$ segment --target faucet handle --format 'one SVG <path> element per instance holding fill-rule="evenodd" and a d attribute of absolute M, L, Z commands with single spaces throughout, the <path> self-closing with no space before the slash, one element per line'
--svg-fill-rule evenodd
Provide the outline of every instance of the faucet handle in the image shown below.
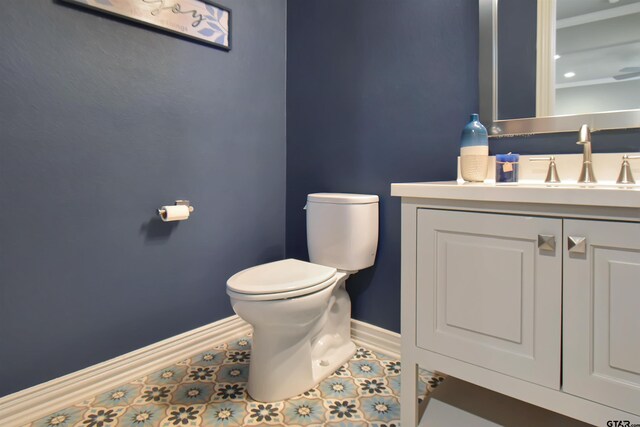
<path fill-rule="evenodd" d="M 545 180 L 545 183 L 560 183 L 561 181 L 557 171 L 555 160 L 555 156 L 549 156 L 547 157 L 533 157 L 528 160 L 533 161 L 549 161 L 549 166 Z"/>
<path fill-rule="evenodd" d="M 630 159 L 640 159 L 640 155 L 630 155 L 626 154 L 622 157 L 623 161 L 617 182 L 619 184 L 635 184 L 635 180 L 634 180 L 629 162 Z"/>

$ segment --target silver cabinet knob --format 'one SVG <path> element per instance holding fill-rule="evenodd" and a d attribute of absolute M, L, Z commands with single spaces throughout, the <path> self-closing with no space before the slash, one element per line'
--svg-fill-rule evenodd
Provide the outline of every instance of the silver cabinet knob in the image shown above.
<path fill-rule="evenodd" d="M 586 254 L 586 237 L 568 236 L 568 249 L 570 253 L 581 254 Z"/>
<path fill-rule="evenodd" d="M 551 251 L 555 251 L 556 246 L 556 242 L 555 235 L 545 235 L 539 234 L 538 237 L 538 247 L 540 250 Z"/>

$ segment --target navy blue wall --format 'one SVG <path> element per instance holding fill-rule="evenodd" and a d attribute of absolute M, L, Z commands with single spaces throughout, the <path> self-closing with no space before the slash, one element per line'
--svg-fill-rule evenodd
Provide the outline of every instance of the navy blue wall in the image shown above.
<path fill-rule="evenodd" d="M 320 191 L 380 194 L 380 241 L 376 265 L 349 278 L 347 288 L 353 301 L 353 317 L 399 332 L 400 200 L 389 196 L 391 182 L 442 180 L 454 179 L 460 129 L 468 120 L 468 114 L 477 109 L 477 54 L 478 10 L 476 2 L 465 0 L 446 1 L 288 0 L 287 171 L 287 256 L 307 259 L 304 207 L 306 194 Z"/>
<path fill-rule="evenodd" d="M 233 50 L 228 53 L 162 32 L 50 0 L 4 0 L 0 23 L 0 194 L 3 207 L 0 217 L 0 396 L 36 384 L 233 314 L 225 290 L 226 278 L 241 268 L 284 257 L 286 0 L 225 2 L 233 8 Z M 156 219 L 153 210 L 178 198 L 189 198 L 197 208 L 189 222 L 165 224 Z"/>

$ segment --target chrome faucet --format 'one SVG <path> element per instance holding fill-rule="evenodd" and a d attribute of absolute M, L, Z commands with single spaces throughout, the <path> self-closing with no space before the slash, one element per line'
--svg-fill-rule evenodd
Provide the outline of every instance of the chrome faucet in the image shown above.
<path fill-rule="evenodd" d="M 597 181 L 593 171 L 592 164 L 591 134 L 588 124 L 583 124 L 579 131 L 579 139 L 576 143 L 584 146 L 583 157 L 583 163 L 580 175 L 577 183 L 596 183 Z"/>

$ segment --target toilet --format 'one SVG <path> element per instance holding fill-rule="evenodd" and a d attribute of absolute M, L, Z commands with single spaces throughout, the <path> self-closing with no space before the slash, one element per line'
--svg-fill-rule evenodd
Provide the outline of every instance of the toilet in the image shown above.
<path fill-rule="evenodd" d="M 236 314 L 254 327 L 249 373 L 248 392 L 253 399 L 263 402 L 279 401 L 304 393 L 330 375 L 354 355 L 356 348 L 350 337 L 351 301 L 345 289 L 345 282 L 350 275 L 374 264 L 378 240 L 378 195 L 330 193 L 308 194 L 306 208 L 307 224 L 307 241 L 310 263 L 292 258 L 251 267 L 233 275 L 227 282 L 227 293 Z"/>

